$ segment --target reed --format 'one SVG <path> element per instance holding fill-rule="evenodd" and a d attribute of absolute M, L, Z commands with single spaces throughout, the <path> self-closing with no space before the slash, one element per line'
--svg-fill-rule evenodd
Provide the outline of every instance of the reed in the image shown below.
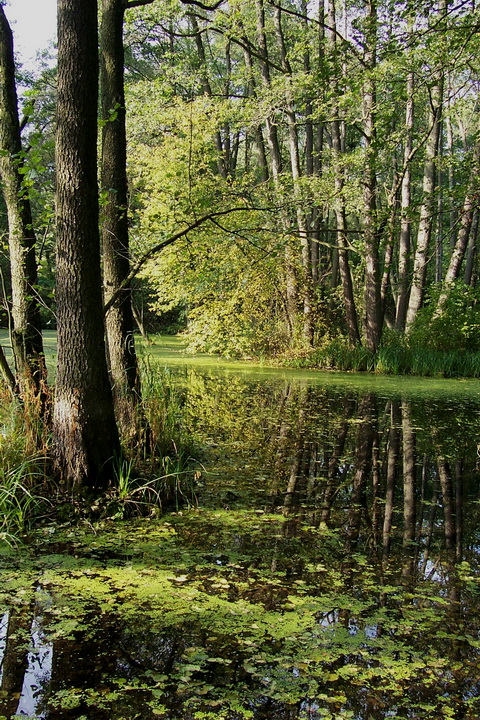
<path fill-rule="evenodd" d="M 430 376 L 439 376 L 448 378 L 459 377 L 480 377 L 480 353 L 463 350 L 442 350 L 420 346 L 410 346 L 399 339 L 397 342 L 387 341 L 374 355 L 361 346 L 350 346 L 345 339 L 335 339 L 305 356 L 289 361 L 290 366 L 307 368 L 334 369 L 345 371 L 372 371 L 379 374 Z"/>

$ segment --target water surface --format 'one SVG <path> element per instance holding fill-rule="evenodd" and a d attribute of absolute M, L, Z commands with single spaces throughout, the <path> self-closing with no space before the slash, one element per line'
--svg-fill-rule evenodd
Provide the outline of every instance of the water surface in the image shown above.
<path fill-rule="evenodd" d="M 332 373 L 280 371 L 204 358 L 188 359 L 175 342 L 148 362 L 169 387 L 178 420 L 197 440 L 196 504 L 153 518 L 67 528 L 45 528 L 22 553 L 1 555 L 3 582 L 1 593 L 4 614 L 0 626 L 1 687 L 0 715 L 43 718 L 51 720 L 218 719 L 287 720 L 421 718 L 471 720 L 480 716 L 479 491 L 480 391 L 478 382 L 381 378 Z"/>

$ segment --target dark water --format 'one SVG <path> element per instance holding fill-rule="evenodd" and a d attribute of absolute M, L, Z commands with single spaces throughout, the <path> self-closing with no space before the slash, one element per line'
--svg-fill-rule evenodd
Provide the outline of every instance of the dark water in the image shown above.
<path fill-rule="evenodd" d="M 146 520 L 64 529 L 56 527 L 33 539 L 29 551 L 2 557 L 4 619 L 0 625 L 1 690 L 0 715 L 57 719 L 183 719 L 382 720 L 389 718 L 480 718 L 479 450 L 480 436 L 480 391 L 475 383 L 381 383 L 375 392 L 374 384 L 310 379 L 182 367 L 167 376 L 177 420 L 199 443 L 195 506 Z"/>

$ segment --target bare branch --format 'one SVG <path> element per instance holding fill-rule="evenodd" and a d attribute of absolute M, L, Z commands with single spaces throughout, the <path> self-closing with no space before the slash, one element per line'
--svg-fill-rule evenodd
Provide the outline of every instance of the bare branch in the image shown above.
<path fill-rule="evenodd" d="M 182 3 L 186 5 L 193 5 L 199 7 L 204 10 L 214 10 L 218 8 L 225 0 L 217 0 L 217 2 L 212 5 L 207 5 L 199 0 L 181 0 Z"/>
<path fill-rule="evenodd" d="M 125 9 L 129 9 L 137 7 L 144 6 L 152 4 L 155 0 L 124 0 L 124 7 Z"/>

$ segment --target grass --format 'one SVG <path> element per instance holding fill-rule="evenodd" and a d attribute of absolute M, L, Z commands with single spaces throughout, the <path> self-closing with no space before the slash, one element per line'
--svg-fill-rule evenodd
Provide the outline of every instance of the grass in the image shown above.
<path fill-rule="evenodd" d="M 51 517 L 57 512 L 59 520 L 74 521 L 91 513 L 95 516 L 123 518 L 139 515 L 158 514 L 162 511 L 196 503 L 195 484 L 199 474 L 198 463 L 193 458 L 199 453 L 183 424 L 183 411 L 184 397 L 174 382 L 172 374 L 145 358 L 142 362 L 143 408 L 139 416 L 148 419 L 148 443 L 139 443 L 137 447 L 127 449 L 118 462 L 111 489 L 102 500 L 91 505 L 80 497 L 63 496 L 60 488 L 56 486 L 48 460 L 50 441 L 48 428 L 41 421 L 33 403 L 27 402 L 20 406 L 6 390 L 0 397 L 0 543 L 17 544 L 22 536 L 47 510 Z M 45 498 L 53 495 L 57 499 L 47 508 Z"/>
<path fill-rule="evenodd" d="M 17 544 L 22 533 L 24 533 L 34 521 L 45 509 L 47 502 L 38 489 L 44 484 L 44 458 L 36 457 L 31 457 L 10 468 L 4 465 L 0 466 L 0 540 L 11 545 Z"/>
<path fill-rule="evenodd" d="M 304 368 L 335 369 L 345 371 L 368 371 L 380 374 L 454 378 L 455 377 L 476 378 L 480 377 L 480 353 L 457 350 L 440 350 L 424 347 L 410 347 L 401 343 L 390 343 L 380 347 L 375 355 L 362 346 L 351 347 L 345 339 L 336 339 L 320 347 L 315 349 L 306 356 L 289 361 L 289 366 Z"/>

